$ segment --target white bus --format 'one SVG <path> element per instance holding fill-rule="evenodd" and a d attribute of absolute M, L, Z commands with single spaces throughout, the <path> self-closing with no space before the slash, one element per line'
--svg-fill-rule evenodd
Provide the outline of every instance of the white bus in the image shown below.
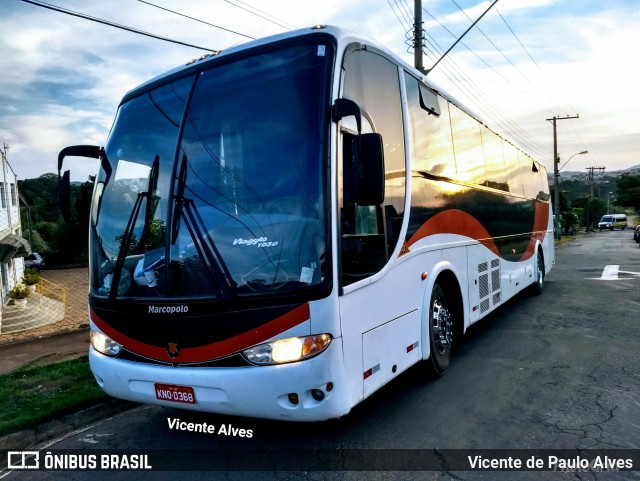
<path fill-rule="evenodd" d="M 90 367 L 104 392 L 118 398 L 208 412 L 296 421 L 316 421 L 339 417 L 411 366 L 422 361 L 440 376 L 448 369 L 452 348 L 468 327 L 528 286 L 539 293 L 554 259 L 552 218 L 545 167 L 470 114 L 410 66 L 373 41 L 343 29 L 319 26 L 248 43 L 192 61 L 129 92 L 123 99 L 105 147 L 73 146 L 60 152 L 59 168 L 67 155 L 100 158 L 90 218 Z"/>

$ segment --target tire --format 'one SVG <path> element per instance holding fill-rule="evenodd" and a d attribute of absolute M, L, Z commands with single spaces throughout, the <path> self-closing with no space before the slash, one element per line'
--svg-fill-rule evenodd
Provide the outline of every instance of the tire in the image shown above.
<path fill-rule="evenodd" d="M 430 372 L 437 377 L 443 376 L 449 367 L 452 348 L 453 336 L 453 321 L 451 318 L 451 314 L 444 289 L 436 282 L 434 285 L 430 299 L 428 316 L 427 321 L 427 329 L 429 330 L 430 356 L 427 363 Z"/>
<path fill-rule="evenodd" d="M 531 287 L 531 292 L 535 295 L 540 295 L 544 290 L 544 282 L 545 272 L 544 259 L 542 253 L 538 248 L 535 269 L 535 280 Z"/>

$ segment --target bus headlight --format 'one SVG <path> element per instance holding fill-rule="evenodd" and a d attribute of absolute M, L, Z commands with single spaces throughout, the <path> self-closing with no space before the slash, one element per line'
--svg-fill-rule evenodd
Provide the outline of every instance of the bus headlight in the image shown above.
<path fill-rule="evenodd" d="M 329 345 L 332 339 L 329 334 L 322 334 L 318 335 L 287 338 L 255 346 L 241 352 L 247 360 L 255 364 L 268 365 L 287 363 L 303 360 L 314 356 L 325 350 Z"/>
<path fill-rule="evenodd" d="M 112 340 L 112 339 L 101 333 L 93 330 L 90 330 L 90 342 L 94 349 L 103 354 L 110 356 L 116 356 L 121 352 L 122 345 Z"/>

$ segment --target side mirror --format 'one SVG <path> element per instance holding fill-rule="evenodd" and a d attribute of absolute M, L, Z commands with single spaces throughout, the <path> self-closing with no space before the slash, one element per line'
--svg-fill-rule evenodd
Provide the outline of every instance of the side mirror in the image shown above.
<path fill-rule="evenodd" d="M 64 172 L 64 173 L 61 179 L 59 177 L 59 203 L 62 216 L 65 223 L 70 223 L 70 171 L 68 170 Z"/>
<path fill-rule="evenodd" d="M 385 179 L 384 154 L 382 136 L 378 133 L 370 133 L 362 134 L 362 115 L 361 110 L 357 103 L 349 99 L 341 98 L 335 100 L 332 111 L 332 118 L 336 122 L 347 116 L 354 116 L 357 124 L 357 137 L 353 137 L 354 142 L 350 149 L 353 158 L 352 171 L 344 176 L 352 186 L 353 200 L 358 205 L 363 206 L 380 205 L 384 202 Z"/>
<path fill-rule="evenodd" d="M 101 158 L 101 164 L 106 174 L 107 181 L 111 174 L 111 166 L 107 159 L 103 148 L 97 146 L 87 145 L 76 145 L 67 147 L 61 150 L 58 156 L 59 201 L 60 209 L 65 223 L 70 222 L 70 171 L 67 169 L 61 177 L 61 172 L 64 159 L 67 156 L 95 158 Z"/>
<path fill-rule="evenodd" d="M 97 146 L 87 145 L 76 145 L 67 147 L 61 150 L 58 156 L 58 171 L 59 175 L 62 168 L 63 161 L 66 156 L 72 156 L 94 158 L 99 159 L 102 153 L 103 153 L 103 149 Z"/>
<path fill-rule="evenodd" d="M 360 158 L 358 164 L 358 184 L 356 196 L 356 203 L 361 206 L 379 205 L 384 202 L 385 182 L 385 173 L 383 143 L 382 136 L 378 133 L 369 133 L 360 135 Z"/>

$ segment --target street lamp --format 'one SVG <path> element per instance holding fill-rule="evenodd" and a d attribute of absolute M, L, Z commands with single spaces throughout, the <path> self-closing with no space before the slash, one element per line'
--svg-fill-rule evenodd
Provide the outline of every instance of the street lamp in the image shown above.
<path fill-rule="evenodd" d="M 554 225 L 556 239 L 560 237 L 560 223 L 559 200 L 559 172 L 571 159 L 577 155 L 587 154 L 589 152 L 585 149 L 584 151 L 574 154 L 562 165 L 562 167 L 558 168 L 559 160 L 559 154 L 556 158 L 554 164 L 554 208 L 555 220 Z"/>
<path fill-rule="evenodd" d="M 562 170 L 567 163 L 574 157 L 578 155 L 588 154 L 587 153 L 589 152 L 586 150 L 572 155 L 558 170 L 558 171 Z"/>

